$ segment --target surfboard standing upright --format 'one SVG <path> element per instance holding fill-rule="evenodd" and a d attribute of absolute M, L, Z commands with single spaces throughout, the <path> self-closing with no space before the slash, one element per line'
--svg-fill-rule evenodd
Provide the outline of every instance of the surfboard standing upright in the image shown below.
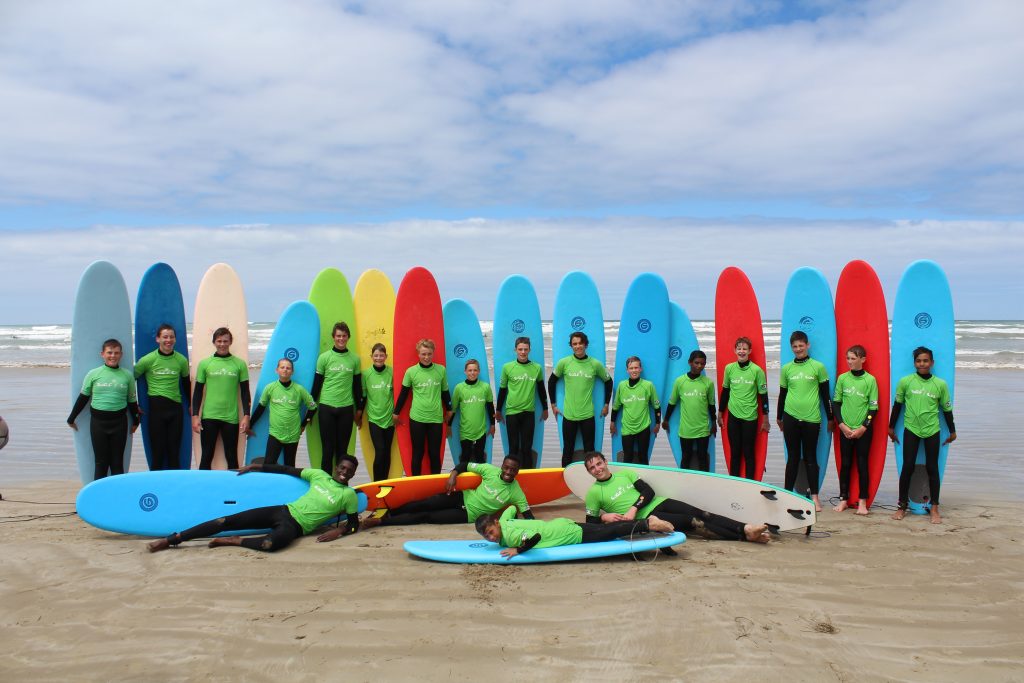
<path fill-rule="evenodd" d="M 933 376 L 943 379 L 948 385 L 951 401 L 954 399 L 955 361 L 955 325 L 951 292 L 945 273 L 937 263 L 927 260 L 919 260 L 910 264 L 901 277 L 897 291 L 892 320 L 891 399 L 895 400 L 896 385 L 901 377 L 915 373 L 912 353 L 917 346 L 925 346 L 933 351 L 935 363 L 931 371 Z M 909 510 L 916 514 L 925 514 L 929 508 L 929 489 L 922 442 L 918 452 L 909 494 Z M 897 472 L 903 472 L 903 437 L 904 411 L 900 415 L 893 426 L 900 443 L 895 445 Z M 938 460 L 940 482 L 943 477 L 949 449 L 949 445 L 941 445 Z M 940 443 L 948 438 L 948 427 L 940 415 Z"/>
<path fill-rule="evenodd" d="M 480 324 L 475 312 L 469 303 L 461 299 L 452 299 L 443 306 L 446 357 L 451 360 L 447 368 L 447 374 L 450 391 L 454 392 L 456 385 L 466 379 L 464 364 L 468 359 L 476 359 L 480 365 L 480 373 L 478 381 L 487 383 L 492 389 L 491 399 L 493 402 L 493 384 L 490 379 L 485 346 Z M 453 462 L 458 463 L 461 457 L 462 450 L 460 440 L 460 412 L 456 410 L 452 425 L 449 429 L 448 438 L 450 451 Z M 486 462 L 490 462 L 492 457 L 492 436 L 486 435 Z"/>
<path fill-rule="evenodd" d="M 675 302 L 670 302 L 670 329 L 665 388 L 665 394 L 662 398 L 662 410 L 664 415 L 674 381 L 679 377 L 689 372 L 689 357 L 693 350 L 699 350 L 699 344 L 691 321 L 684 308 Z M 669 429 L 666 435 L 677 465 L 682 467 L 682 454 L 679 439 L 679 427 L 680 411 L 678 405 L 669 420 Z M 715 456 L 715 436 L 709 436 L 708 448 L 710 472 L 716 472 Z"/>
<path fill-rule="evenodd" d="M 78 284 L 73 312 L 71 354 L 71 401 L 73 405 L 81 392 L 83 382 L 89 371 L 103 364 L 101 358 L 102 342 L 113 337 L 121 342 L 124 352 L 120 366 L 127 371 L 132 372 L 131 351 L 133 344 L 132 317 L 127 289 L 122 275 L 111 262 L 97 260 L 85 269 Z M 94 480 L 95 472 L 95 458 L 90 435 L 91 411 L 87 408 L 76 418 L 77 430 L 73 432 L 77 464 L 82 482 L 86 484 Z M 124 451 L 124 472 L 129 470 L 132 443 L 132 436 L 129 432 Z"/>

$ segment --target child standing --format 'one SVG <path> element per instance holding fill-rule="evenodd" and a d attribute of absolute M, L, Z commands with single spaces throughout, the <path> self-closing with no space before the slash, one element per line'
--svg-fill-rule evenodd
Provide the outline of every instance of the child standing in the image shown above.
<path fill-rule="evenodd" d="M 187 403 L 190 393 L 189 364 L 185 356 L 175 350 L 176 334 L 173 325 L 161 324 L 156 333 L 157 348 L 138 359 L 134 368 L 135 379 L 144 378 L 149 398 L 148 416 L 146 420 L 152 457 L 151 470 L 179 469 L 183 422 L 183 401 Z"/>
<path fill-rule="evenodd" d="M 876 379 L 863 369 L 866 358 L 866 351 L 863 346 L 853 345 L 846 353 L 846 359 L 850 370 L 837 377 L 833 400 L 833 414 L 838 422 L 840 454 L 840 501 L 833 509 L 840 513 L 849 507 L 849 489 L 852 466 L 855 456 L 858 470 L 859 498 L 856 515 L 868 515 L 867 500 L 869 488 L 869 458 L 872 436 L 872 422 L 878 410 L 878 389 Z"/>
<path fill-rule="evenodd" d="M 275 368 L 279 378 L 265 387 L 249 422 L 248 435 L 253 436 L 251 426 L 259 420 L 265 410 L 269 409 L 269 432 L 263 463 L 277 464 L 279 455 L 284 451 L 284 463 L 286 467 L 294 467 L 299 439 L 304 429 L 312 420 L 316 411 L 316 403 L 306 389 L 296 382 L 290 381 L 295 370 L 292 361 L 282 357 Z M 301 419 L 301 409 L 304 404 L 308 409 L 305 419 Z"/>
<path fill-rule="evenodd" d="M 729 475 L 739 477 L 744 466 L 746 479 L 756 479 L 756 455 L 755 450 L 758 427 L 758 406 L 764 418 L 759 429 L 768 433 L 770 429 L 768 417 L 769 411 L 766 376 L 764 370 L 750 360 L 752 344 L 748 337 L 739 337 L 734 345 L 737 361 L 726 365 L 723 375 L 718 421 L 719 428 L 726 428 L 724 417 L 725 411 L 729 412 L 727 435 L 730 448 Z"/>
<path fill-rule="evenodd" d="M 372 367 L 365 375 L 362 385 L 366 419 L 374 452 L 372 477 L 374 482 L 387 479 L 390 472 L 392 443 L 394 435 L 393 402 L 393 369 L 385 364 L 387 359 L 387 348 L 381 343 L 375 343 L 371 350 Z M 361 425 L 360 416 L 357 416 L 357 425 Z"/>
<path fill-rule="evenodd" d="M 589 339 L 584 332 L 573 332 L 568 340 L 573 353 L 559 360 L 548 380 L 548 391 L 552 412 L 557 416 L 562 412 L 562 467 L 568 466 L 576 456 L 575 445 L 577 433 L 581 436 L 583 452 L 594 451 L 596 423 L 594 413 L 593 392 L 597 379 L 603 380 L 605 389 L 604 404 L 600 415 L 607 416 L 612 395 L 613 383 L 603 363 L 587 354 Z M 564 404 L 561 411 L 557 405 L 557 381 L 564 377 Z"/>
<path fill-rule="evenodd" d="M 517 337 L 515 342 L 516 360 L 504 364 L 501 371 L 495 416 L 498 423 L 504 420 L 508 439 L 508 456 L 517 458 L 524 468 L 534 468 L 536 463 L 533 447 L 537 402 L 541 407 L 541 420 L 545 421 L 548 416 L 547 396 L 544 391 L 544 368 L 530 360 L 531 342 L 530 337 Z"/>
<path fill-rule="evenodd" d="M 647 465 L 649 461 L 651 434 L 657 434 L 661 420 L 660 403 L 653 383 L 640 377 L 642 370 L 642 364 L 639 357 L 633 356 L 626 360 L 628 379 L 621 381 L 616 388 L 610 423 L 610 433 L 615 436 L 617 429 L 616 420 L 619 410 L 622 410 L 622 462 Z M 650 411 L 653 407 L 654 413 L 654 422 L 652 426 Z"/>
<path fill-rule="evenodd" d="M 318 356 L 311 395 L 318 406 L 318 424 L 320 432 L 322 461 L 321 465 L 322 471 L 332 474 L 337 456 L 347 454 L 354 424 L 361 413 L 362 403 L 361 373 L 359 356 L 346 348 L 351 334 L 346 322 L 336 322 L 332 331 L 334 346 Z"/>
<path fill-rule="evenodd" d="M 397 425 L 400 420 L 400 413 L 410 393 L 412 394 L 412 402 L 409 413 L 409 427 L 412 449 L 410 475 L 420 476 L 423 456 L 425 450 L 429 460 L 430 474 L 439 474 L 441 470 L 441 447 L 443 436 L 443 426 L 451 409 L 451 399 L 447 382 L 446 367 L 432 362 L 436 344 L 431 339 L 420 339 L 416 346 L 419 362 L 407 369 L 402 381 L 402 389 L 394 407 L 394 420 Z"/>
<path fill-rule="evenodd" d="M 718 432 L 715 417 L 715 391 L 713 381 L 702 373 L 706 365 L 706 354 L 699 349 L 691 352 L 688 360 L 690 371 L 676 379 L 673 384 L 662 427 L 667 431 L 669 427 L 669 420 L 678 403 L 680 411 L 678 433 L 681 455 L 681 468 L 709 472 L 710 468 L 709 439 Z"/>
<path fill-rule="evenodd" d="M 452 394 L 452 412 L 447 421 L 448 426 L 452 425 L 457 411 L 460 419 L 460 430 L 459 439 L 461 447 L 460 464 L 483 463 L 487 460 L 486 447 L 487 435 L 493 437 L 494 433 L 495 412 L 491 387 L 488 383 L 479 381 L 480 367 L 478 360 L 468 359 L 464 365 L 466 380 L 456 385 Z"/>

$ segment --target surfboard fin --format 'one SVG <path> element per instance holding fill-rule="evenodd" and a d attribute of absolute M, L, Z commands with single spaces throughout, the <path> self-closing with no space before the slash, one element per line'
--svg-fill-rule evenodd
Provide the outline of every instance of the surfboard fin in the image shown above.
<path fill-rule="evenodd" d="M 381 486 L 374 498 L 382 499 L 389 495 L 394 488 L 390 486 Z"/>
<path fill-rule="evenodd" d="M 759 493 L 767 499 L 774 501 L 777 501 L 777 496 L 775 490 L 761 490 Z"/>
<path fill-rule="evenodd" d="M 800 520 L 804 520 L 806 519 L 804 510 L 796 509 L 787 509 L 787 512 L 792 516 Z"/>

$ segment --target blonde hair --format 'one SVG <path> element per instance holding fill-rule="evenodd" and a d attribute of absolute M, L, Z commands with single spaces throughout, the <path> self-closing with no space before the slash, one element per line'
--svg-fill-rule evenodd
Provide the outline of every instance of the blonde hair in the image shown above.
<path fill-rule="evenodd" d="M 435 344 L 433 340 L 426 338 L 419 340 L 416 344 L 417 351 L 421 348 L 425 347 L 430 349 L 431 351 L 435 351 Z"/>

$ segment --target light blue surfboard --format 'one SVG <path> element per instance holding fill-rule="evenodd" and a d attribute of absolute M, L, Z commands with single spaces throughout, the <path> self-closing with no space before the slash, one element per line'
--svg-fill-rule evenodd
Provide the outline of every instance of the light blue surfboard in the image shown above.
<path fill-rule="evenodd" d="M 183 299 L 179 281 L 173 269 L 167 263 L 156 263 L 145 272 L 140 283 L 135 310 L 135 360 L 157 349 L 157 344 L 155 340 L 157 329 L 164 324 L 172 324 L 176 336 L 175 351 L 188 358 L 187 332 Z M 139 405 L 142 412 L 141 430 L 145 454 L 152 469 L 152 460 L 149 430 L 149 395 L 145 378 L 141 377 L 137 383 Z M 191 397 L 185 397 L 182 406 L 183 419 L 178 468 L 189 469 L 191 464 L 191 423 L 188 406 Z"/>
<path fill-rule="evenodd" d="M 448 385 L 453 395 L 457 384 L 465 381 L 465 362 L 470 359 L 476 359 L 481 367 L 478 381 L 491 385 L 485 346 L 479 320 L 471 305 L 463 299 L 452 299 L 443 306 L 444 332 L 445 338 Z M 451 427 L 448 431 L 448 440 L 453 463 L 459 463 L 461 456 L 460 429 L 460 411 L 456 410 Z M 486 438 L 486 461 L 490 463 L 492 455 L 492 438 L 489 434 Z M 492 386 L 491 399 L 493 403 L 494 394 Z"/>
<path fill-rule="evenodd" d="M 103 341 L 113 337 L 121 342 L 124 352 L 120 366 L 131 373 L 134 365 L 131 358 L 133 346 L 132 319 L 127 288 L 119 270 L 109 261 L 95 261 L 83 272 L 77 289 L 73 314 L 71 352 L 71 400 L 73 405 L 80 394 L 84 378 L 89 371 L 102 365 L 101 354 Z M 90 410 L 87 406 L 77 418 L 78 430 L 73 433 L 77 463 L 82 483 L 93 482 L 95 471 L 95 459 L 90 437 Z M 124 470 L 129 471 L 132 439 L 130 434 L 124 450 Z"/>
<path fill-rule="evenodd" d="M 117 533 L 158 537 L 166 536 L 216 518 L 260 507 L 287 504 L 299 498 L 309 490 L 309 484 L 300 478 L 288 475 L 253 472 L 242 475 L 226 470 L 177 470 L 171 471 L 141 472 L 106 478 L 89 484 L 79 492 L 75 508 L 82 520 L 97 528 Z M 219 535 L 242 535 L 266 532 L 266 528 L 223 533 Z M 359 512 L 365 510 L 367 502 L 365 495 L 359 492 Z"/>
<path fill-rule="evenodd" d="M 634 355 L 640 358 L 642 366 L 641 378 L 653 383 L 663 412 L 668 397 L 665 384 L 668 361 L 668 348 L 670 328 L 669 298 L 666 284 L 660 276 L 652 273 L 642 273 L 634 279 L 627 291 L 621 316 L 615 357 L 614 380 L 616 391 L 620 383 L 628 379 L 626 359 Z M 617 432 L 612 437 L 612 451 L 617 461 L 622 459 L 621 419 L 622 412 L 621 407 L 616 420 Z M 656 435 L 652 434 L 647 455 L 648 461 L 654 446 Z M 654 409 L 649 409 L 652 426 L 655 420 Z"/>
<path fill-rule="evenodd" d="M 699 344 L 691 321 L 685 309 L 675 302 L 670 302 L 670 333 L 665 388 L 665 394 L 662 398 L 662 413 L 666 411 L 673 384 L 677 378 L 689 372 L 689 356 L 695 350 L 699 350 Z M 680 413 L 678 405 L 669 420 L 669 430 L 667 436 L 672 452 L 678 466 L 682 466 L 681 445 L 679 441 L 679 421 Z M 708 445 L 709 463 L 709 471 L 713 473 L 716 469 L 715 458 L 715 436 L 710 436 Z"/>
<path fill-rule="evenodd" d="M 602 364 L 606 363 L 604 322 L 599 292 L 593 278 L 581 271 L 572 271 L 565 275 L 557 290 L 554 309 L 552 345 L 552 362 L 554 367 L 561 358 L 573 355 L 569 343 L 570 333 L 583 331 L 589 339 L 588 355 L 599 360 Z M 593 396 L 595 423 L 595 450 L 602 451 L 605 428 L 605 418 L 601 416 L 605 395 L 603 382 L 599 378 L 594 383 Z M 557 404 L 560 410 L 564 405 L 564 379 L 557 382 L 556 394 Z M 584 443 L 578 434 L 574 449 L 581 460 Z M 563 417 L 558 414 L 559 442 L 564 447 L 561 427 Z"/>
<path fill-rule="evenodd" d="M 833 299 L 829 285 L 821 272 L 813 268 L 804 267 L 796 270 L 791 276 L 787 285 L 783 306 L 780 342 L 780 367 L 794 359 L 788 337 L 797 329 L 807 333 L 810 344 L 809 356 L 824 364 L 829 378 L 829 394 L 831 398 L 836 376 L 836 347 L 837 339 Z M 824 480 L 827 469 L 832 441 L 832 435 L 827 429 L 827 421 L 824 406 L 819 406 L 821 418 L 821 427 L 818 437 L 816 455 L 819 468 L 819 488 Z M 796 487 L 797 492 L 804 492 L 808 490 L 805 464 L 801 462 Z M 787 459 L 789 455 L 784 446 Z"/>
<path fill-rule="evenodd" d="M 895 400 L 896 386 L 900 378 L 915 373 L 912 353 L 917 346 L 925 346 L 933 351 L 935 363 L 931 373 L 948 384 L 951 402 L 954 398 L 955 362 L 955 325 L 951 292 L 945 273 L 937 263 L 929 260 L 919 260 L 910 264 L 901 277 L 897 290 L 892 319 L 891 346 L 891 400 Z M 910 490 L 909 510 L 917 515 L 927 513 L 930 493 L 925 466 L 924 446 L 920 445 Z M 894 445 L 897 471 L 901 473 L 903 465 L 903 453 L 904 409 L 893 427 L 901 443 Z M 943 479 L 949 446 L 942 445 L 939 454 L 939 476 Z M 939 415 L 940 442 L 948 438 L 948 428 L 943 417 Z"/>
<path fill-rule="evenodd" d="M 408 541 L 403 546 L 407 553 L 428 560 L 452 563 L 471 564 L 529 564 L 591 559 L 645 552 L 685 543 L 686 537 L 681 531 L 668 534 L 651 534 L 632 538 L 593 543 L 586 543 L 548 548 L 536 548 L 509 558 L 500 556 L 501 546 L 484 540 L 470 541 Z"/>
<path fill-rule="evenodd" d="M 493 325 L 493 374 L 495 395 L 498 391 L 502 368 L 505 364 L 516 360 L 514 345 L 517 338 L 525 336 L 531 339 L 530 360 L 539 364 L 546 373 L 545 348 L 539 303 L 532 283 L 523 275 L 511 275 L 501 283 L 497 296 Z M 538 401 L 535 412 L 535 427 L 533 445 L 535 464 L 539 469 L 541 461 L 545 422 L 541 420 L 541 409 Z M 510 450 L 506 426 L 503 421 L 499 426 L 505 454 L 509 454 Z"/>
<path fill-rule="evenodd" d="M 320 326 L 319 316 L 314 306 L 306 301 L 296 301 L 288 306 L 278 321 L 270 340 L 261 370 L 257 387 L 253 395 L 253 406 L 258 402 L 265 387 L 277 379 L 276 368 L 278 361 L 283 358 L 291 359 L 295 367 L 292 381 L 301 385 L 309 392 L 312 388 L 319 348 Z M 247 439 L 245 462 L 250 464 L 256 457 L 264 457 L 269 433 L 269 410 L 265 410 L 259 421 L 253 427 L 254 435 Z M 303 419 L 306 411 L 304 407 L 301 412 Z"/>

